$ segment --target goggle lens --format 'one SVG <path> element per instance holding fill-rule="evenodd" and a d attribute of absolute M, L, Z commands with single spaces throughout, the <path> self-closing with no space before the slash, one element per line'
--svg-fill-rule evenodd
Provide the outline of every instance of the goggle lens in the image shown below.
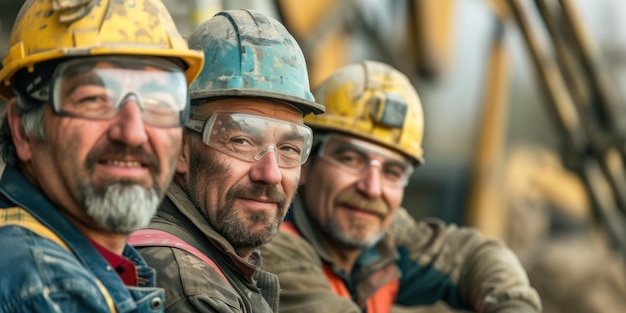
<path fill-rule="evenodd" d="M 312 141 L 312 130 L 305 125 L 293 123 L 282 120 L 249 114 L 224 112 L 214 112 L 206 121 L 190 119 L 187 127 L 201 134 L 205 144 L 221 152 L 247 162 L 254 162 L 259 160 L 266 154 L 270 152 L 275 154 L 278 166 L 286 168 L 299 166 L 305 163 L 311 151 Z"/>
<path fill-rule="evenodd" d="M 64 62 L 56 69 L 53 79 L 51 99 L 56 114 L 92 119 L 112 119 L 129 99 L 135 101 L 142 111 L 143 120 L 148 124 L 161 127 L 175 127 L 184 125 L 188 116 L 188 106 L 189 106 L 187 81 L 181 68 L 166 60 L 151 58 L 143 58 L 120 56 L 114 57 L 99 57 L 81 58 Z"/>
<path fill-rule="evenodd" d="M 348 137 L 335 134 L 325 135 L 317 155 L 323 159 L 350 173 L 357 175 L 362 175 L 367 172 L 370 167 L 379 167 L 381 172 L 381 180 L 384 185 L 394 187 L 403 187 L 407 185 L 415 167 L 401 155 L 396 153 L 391 153 L 383 151 L 375 145 L 368 142 Z"/>

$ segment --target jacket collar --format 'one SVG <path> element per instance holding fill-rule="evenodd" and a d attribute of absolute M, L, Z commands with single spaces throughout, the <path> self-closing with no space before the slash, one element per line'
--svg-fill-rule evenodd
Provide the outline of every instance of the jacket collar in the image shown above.
<path fill-rule="evenodd" d="M 321 258 L 337 276 L 353 281 L 353 285 L 355 289 L 355 300 L 361 307 L 365 306 L 366 301 L 378 290 L 383 286 L 399 278 L 401 274 L 395 263 L 399 258 L 396 248 L 387 235 L 383 236 L 375 246 L 363 250 L 358 257 L 351 273 L 345 273 L 334 266 L 334 263 L 332 259 L 322 246 L 320 237 L 314 229 L 313 224 L 310 219 L 300 196 L 297 195 L 292 206 L 291 217 L 298 231 L 313 247 Z M 344 277 L 347 274 L 350 278 Z"/>
<path fill-rule="evenodd" d="M 325 262 L 334 264 L 333 260 L 323 247 L 321 240 L 312 223 L 308 216 L 301 196 L 297 194 L 291 206 L 291 214 L 294 223 L 297 229 L 304 238 L 313 246 L 317 253 Z"/>
<path fill-rule="evenodd" d="M 246 260 L 238 256 L 232 244 L 212 227 L 205 218 L 190 200 L 187 195 L 179 185 L 172 183 L 168 189 L 166 195 L 174 206 L 168 206 L 165 202 L 161 207 L 161 209 L 172 214 L 172 210 L 177 210 L 189 220 L 193 225 L 197 229 L 208 239 L 228 256 L 236 266 L 238 270 L 251 280 L 254 273 L 260 265 L 261 260 L 259 250 L 254 250 L 249 259 Z"/>
<path fill-rule="evenodd" d="M 313 223 L 309 217 L 301 197 L 297 194 L 291 208 L 291 217 L 298 231 L 314 248 L 319 256 L 326 262 L 330 264 L 334 264 L 333 260 L 324 248 L 319 234 L 314 227 Z M 386 234 L 377 244 L 370 248 L 364 249 L 357 260 L 357 264 L 355 264 L 355 269 L 360 267 L 359 263 L 369 263 L 373 256 L 380 256 L 373 258 L 385 260 L 385 264 L 391 260 L 395 260 L 399 258 L 394 246 L 390 241 Z"/>
<path fill-rule="evenodd" d="M 33 186 L 20 171 L 17 167 L 7 165 L 4 170 L 0 179 L 0 193 L 7 201 L 0 199 L 1 207 L 16 206 L 25 209 L 41 223 L 51 230 L 66 243 L 80 263 L 100 280 L 114 300 L 116 307 L 119 311 L 129 311 L 135 308 L 136 304 L 129 292 L 117 274 L 109 270 L 109 264 L 88 240 L 59 210 L 41 191 Z M 133 261 L 138 267 L 138 271 L 150 279 L 154 278 L 154 271 L 146 266 L 145 262 L 135 249 L 126 244 L 123 255 Z"/>

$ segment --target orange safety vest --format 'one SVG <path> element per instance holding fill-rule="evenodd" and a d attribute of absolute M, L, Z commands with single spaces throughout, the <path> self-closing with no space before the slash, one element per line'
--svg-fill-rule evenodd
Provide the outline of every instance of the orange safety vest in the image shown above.
<path fill-rule="evenodd" d="M 389 313 L 396 299 L 399 287 L 399 279 L 394 279 L 389 282 L 378 289 L 372 296 L 367 299 L 366 303 L 367 313 Z M 336 294 L 348 299 L 352 299 L 352 295 L 341 278 L 335 273 L 327 262 L 323 262 L 323 272 L 329 282 L 331 288 Z M 281 231 L 302 237 L 292 221 L 284 221 L 281 225 Z"/>

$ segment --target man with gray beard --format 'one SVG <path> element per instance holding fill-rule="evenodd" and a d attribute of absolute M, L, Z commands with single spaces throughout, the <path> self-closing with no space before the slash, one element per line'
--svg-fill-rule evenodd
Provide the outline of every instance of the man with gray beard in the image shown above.
<path fill-rule="evenodd" d="M 166 312 L 277 312 L 279 292 L 278 280 L 275 275 L 259 270 L 261 259 L 257 248 L 271 240 L 277 233 L 297 189 L 301 166 L 309 155 L 312 142 L 312 130 L 303 124 L 303 116 L 310 113 L 323 113 L 323 106 L 315 102 L 310 90 L 305 59 L 296 41 L 279 22 L 259 12 L 247 10 L 227 10 L 219 13 L 200 25 L 189 37 L 189 47 L 203 51 L 207 59 L 201 74 L 191 87 L 192 115 L 183 136 L 183 145 L 173 182 L 149 229 L 134 233 L 130 241 L 159 275 L 157 284 L 166 290 Z"/>
<path fill-rule="evenodd" d="M 325 114 L 305 116 L 304 122 L 315 131 L 311 156 L 303 166 L 298 195 L 281 226 L 281 231 L 271 242 L 260 249 L 265 261 L 262 268 L 277 275 L 281 284 L 280 312 L 343 313 L 390 313 L 395 305 L 412 308 L 443 301 L 452 309 L 482 313 L 541 313 L 541 303 L 537 293 L 530 285 L 525 271 L 511 250 L 498 241 L 484 237 L 475 229 L 459 227 L 434 218 L 416 222 L 401 205 L 405 189 L 415 168 L 425 162 L 422 144 L 424 122 L 421 102 L 415 89 L 405 75 L 387 64 L 374 61 L 362 61 L 338 69 L 314 89 L 316 100 L 325 105 Z M 354 308 L 337 308 L 334 304 L 338 298 L 353 301 Z M 320 284 L 319 276 L 327 280 Z"/>
<path fill-rule="evenodd" d="M 130 233 L 135 230 L 148 224 L 151 217 L 155 214 L 161 198 L 163 191 L 157 193 L 156 189 L 149 190 L 134 184 L 127 186 L 123 184 L 115 184 L 107 188 L 104 194 L 97 194 L 90 185 L 83 188 L 85 198 L 84 202 L 87 207 L 87 214 L 102 225 L 121 233 Z"/>
<path fill-rule="evenodd" d="M 127 242 L 131 232 L 148 224 L 172 179 L 181 146 L 183 128 L 189 116 L 188 86 L 202 68 L 203 54 L 188 48 L 185 39 L 178 33 L 171 17 L 160 0 L 149 0 L 138 2 L 101 0 L 65 1 L 27 0 L 18 15 L 11 36 L 10 47 L 0 67 L 0 97 L 9 101 L 0 132 L 0 152 L 6 165 L 0 181 L 0 312 L 163 312 L 164 291 L 155 287 L 155 272 Z M 145 36 L 129 36 L 126 32 Z"/>

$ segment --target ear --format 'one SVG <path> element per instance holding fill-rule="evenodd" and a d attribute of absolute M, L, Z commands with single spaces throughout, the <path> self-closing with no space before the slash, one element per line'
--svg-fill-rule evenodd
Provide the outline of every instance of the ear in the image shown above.
<path fill-rule="evenodd" d="M 23 127 L 21 115 L 20 115 L 16 106 L 17 99 L 14 97 L 8 101 L 7 106 L 7 119 L 11 133 L 16 152 L 18 157 L 21 161 L 25 162 L 29 161 L 32 157 L 32 153 L 31 149 L 32 139 L 26 135 Z"/>
<path fill-rule="evenodd" d="M 179 174 L 188 174 L 190 167 L 190 161 L 192 145 L 192 136 L 188 135 L 188 130 L 184 130 L 182 141 L 182 148 L 177 161 L 176 172 Z"/>
<path fill-rule="evenodd" d="M 300 186 L 304 186 L 306 182 L 309 170 L 311 166 L 311 159 L 309 156 L 309 159 L 302 165 L 301 169 L 301 173 L 299 183 Z"/>

